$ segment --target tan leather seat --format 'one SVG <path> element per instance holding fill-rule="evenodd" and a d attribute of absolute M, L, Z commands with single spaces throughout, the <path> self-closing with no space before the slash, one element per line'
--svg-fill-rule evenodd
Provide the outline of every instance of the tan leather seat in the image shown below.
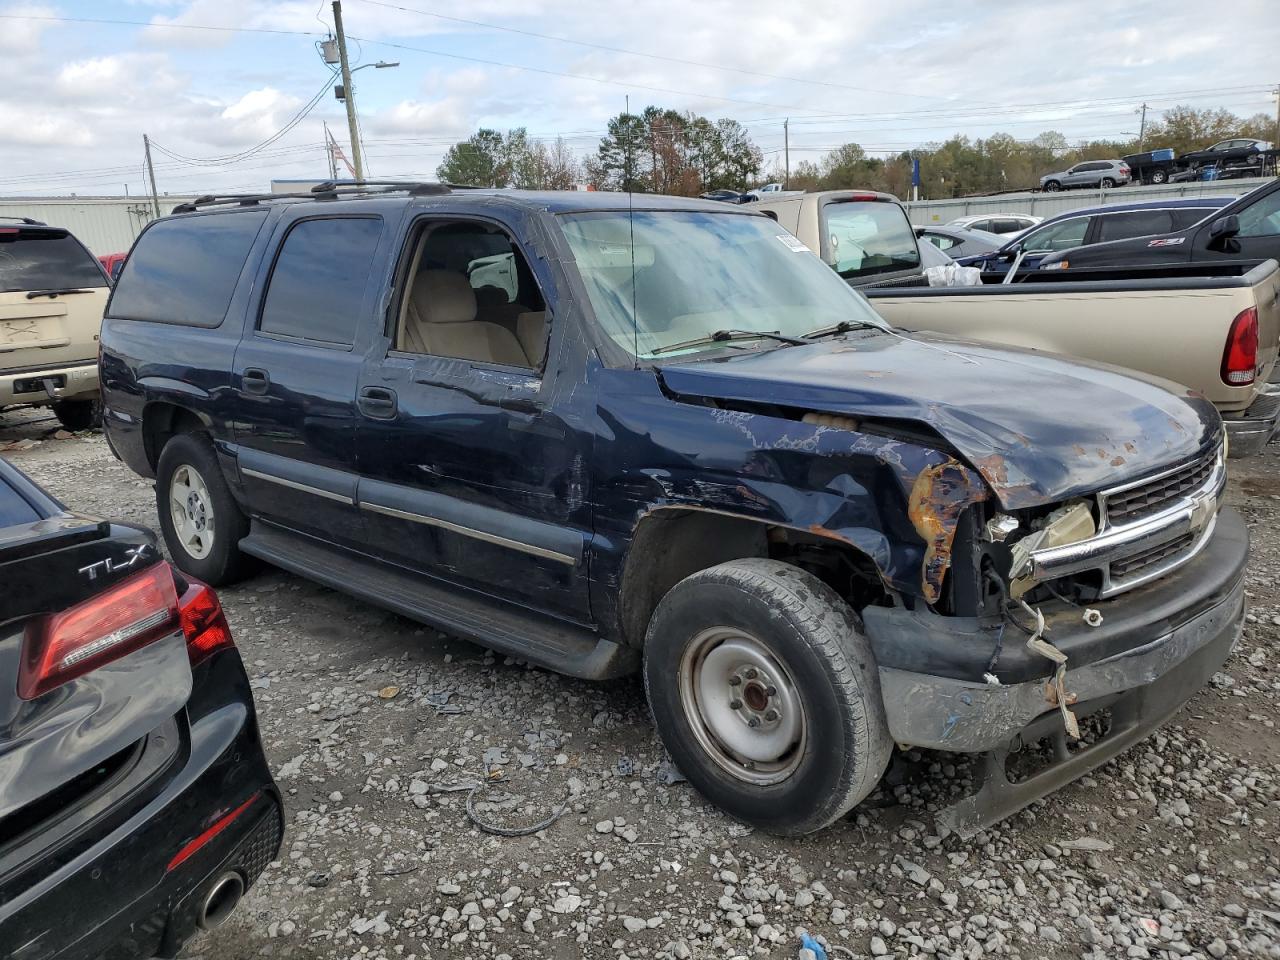
<path fill-rule="evenodd" d="M 532 366 L 517 337 L 509 330 L 498 324 L 476 320 L 476 298 L 467 278 L 462 274 L 440 270 L 427 270 L 419 273 L 414 281 L 406 315 L 402 349 L 410 352 L 524 367 Z"/>
<path fill-rule="evenodd" d="M 516 319 L 516 336 L 531 365 L 536 368 L 542 365 L 547 344 L 546 311 L 529 311 L 520 313 Z"/>

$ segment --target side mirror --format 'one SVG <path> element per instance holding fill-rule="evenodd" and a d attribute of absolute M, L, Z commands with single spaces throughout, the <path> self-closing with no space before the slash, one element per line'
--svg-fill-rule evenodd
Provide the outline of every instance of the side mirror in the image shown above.
<path fill-rule="evenodd" d="M 1228 239 L 1237 235 L 1241 229 L 1237 215 L 1230 215 L 1217 218 L 1209 227 L 1209 240 L 1218 241 Z"/>

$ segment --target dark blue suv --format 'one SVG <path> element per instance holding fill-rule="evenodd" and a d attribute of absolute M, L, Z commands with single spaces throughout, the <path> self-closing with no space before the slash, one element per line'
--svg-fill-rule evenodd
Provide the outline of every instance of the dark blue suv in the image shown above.
<path fill-rule="evenodd" d="M 739 818 L 780 834 L 813 831 L 841 816 L 875 787 L 895 743 L 990 755 L 987 785 L 948 814 L 960 831 L 1003 816 L 1101 762 L 1160 722 L 1219 667 L 1239 633 L 1247 541 L 1243 523 L 1220 502 L 1224 481 L 1222 425 L 1208 401 L 1111 370 L 1039 354 L 899 333 L 777 222 L 746 207 L 657 196 L 457 190 L 433 184 L 342 188 L 322 184 L 311 196 L 206 198 L 148 226 L 131 252 L 108 307 L 101 338 L 106 432 L 114 451 L 139 474 L 155 478 L 160 523 L 177 565 L 214 584 L 242 574 L 255 557 L 542 666 L 599 679 L 642 670 L 657 726 L 677 765 L 703 793 Z M 1015 786 L 1004 775 L 1003 755 L 1019 743 L 1079 735 L 1079 718 L 1109 709 L 1110 734 Z"/>

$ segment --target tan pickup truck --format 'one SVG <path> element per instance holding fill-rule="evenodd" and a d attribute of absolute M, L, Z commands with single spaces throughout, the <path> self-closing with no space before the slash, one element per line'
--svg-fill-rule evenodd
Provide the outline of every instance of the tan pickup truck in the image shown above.
<path fill-rule="evenodd" d="M 1162 268 L 1139 267 L 1055 274 L 1064 280 L 971 287 L 865 289 L 873 307 L 894 326 L 1047 351 L 1120 366 L 1192 387 L 1214 403 L 1226 423 L 1233 457 L 1256 454 L 1275 434 L 1280 414 L 1280 376 L 1274 376 L 1280 343 L 1280 270 L 1274 260 L 1257 263 L 1188 264 Z"/>
<path fill-rule="evenodd" d="M 0 409 L 13 405 L 50 405 L 64 427 L 75 430 L 91 427 L 98 417 L 98 345 L 102 316 L 109 290 L 109 280 L 98 261 L 70 232 L 34 221 L 0 218 Z"/>

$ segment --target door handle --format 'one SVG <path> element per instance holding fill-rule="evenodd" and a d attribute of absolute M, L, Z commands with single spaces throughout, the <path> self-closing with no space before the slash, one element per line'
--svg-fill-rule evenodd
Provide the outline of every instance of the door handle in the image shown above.
<path fill-rule="evenodd" d="M 360 390 L 357 401 L 357 406 L 365 416 L 377 419 L 391 419 L 395 417 L 398 409 L 397 398 L 394 391 L 384 387 L 365 387 Z"/>
<path fill-rule="evenodd" d="M 261 395 L 266 393 L 270 384 L 270 378 L 268 373 L 265 369 L 249 367 L 244 370 L 241 376 L 242 388 L 248 393 Z"/>

